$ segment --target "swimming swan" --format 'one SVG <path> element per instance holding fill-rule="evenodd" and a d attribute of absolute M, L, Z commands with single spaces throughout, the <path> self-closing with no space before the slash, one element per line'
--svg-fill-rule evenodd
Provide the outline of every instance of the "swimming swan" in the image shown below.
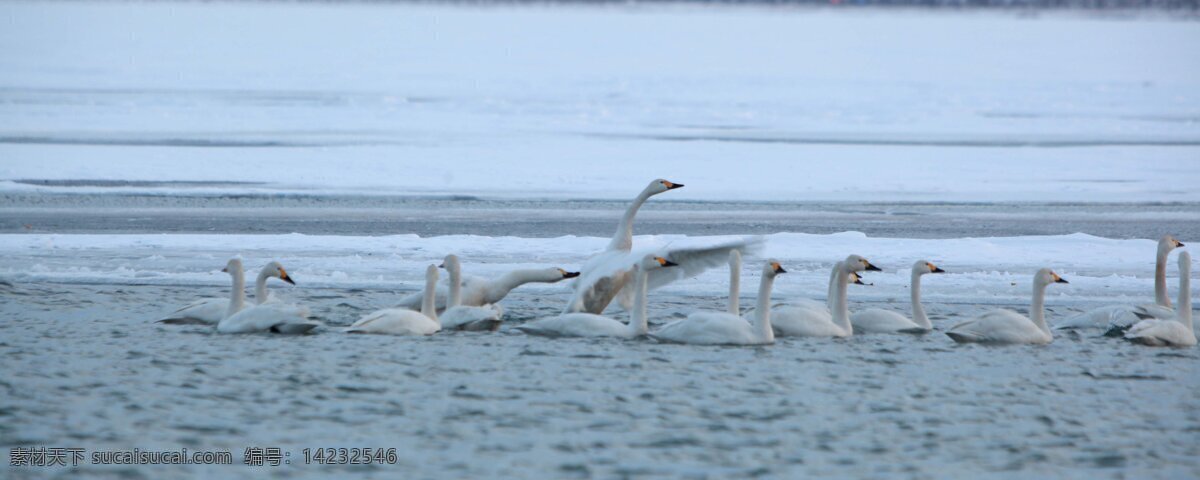
<path fill-rule="evenodd" d="M 1174 249 L 1185 245 L 1170 235 L 1165 235 L 1158 241 L 1155 268 L 1155 303 L 1136 305 L 1112 305 L 1090 310 L 1056 323 L 1053 329 L 1060 330 L 1089 329 L 1104 329 L 1122 332 L 1143 318 L 1175 319 L 1175 312 L 1171 307 L 1166 282 L 1166 263 L 1170 252 Z"/>
<path fill-rule="evenodd" d="M 188 324 L 215 325 L 228 314 L 229 298 L 207 298 L 196 301 L 173 312 L 168 316 L 156 321 L 160 323 L 177 325 Z M 279 262 L 273 261 L 263 267 L 256 280 L 254 299 L 256 304 L 263 304 L 270 298 L 266 283 L 268 278 L 275 277 L 294 285 L 295 283 L 288 275 L 286 271 Z"/>
<path fill-rule="evenodd" d="M 837 279 L 849 279 L 851 275 L 863 271 L 879 271 L 881 270 L 859 255 L 850 255 L 843 261 L 836 263 L 831 270 L 830 279 L 830 294 L 828 298 L 828 308 L 810 304 L 789 305 L 778 308 L 773 317 L 773 326 L 776 334 L 782 336 L 835 337 L 845 337 L 853 335 L 854 328 L 850 321 L 847 300 L 847 289 L 849 281 L 837 281 Z"/>
<path fill-rule="evenodd" d="M 481 306 L 498 303 L 514 289 L 528 283 L 553 283 L 579 276 L 579 272 L 570 272 L 560 268 L 544 268 L 540 269 L 523 269 L 511 271 L 495 279 L 489 279 L 472 275 L 461 276 L 461 305 L 470 306 Z M 396 307 L 420 310 L 424 295 L 422 291 L 403 297 Z M 437 286 L 435 305 L 440 313 L 446 308 L 449 295 L 449 280 Z"/>
<path fill-rule="evenodd" d="M 358 333 L 404 335 L 431 335 L 441 330 L 435 306 L 435 293 L 438 277 L 438 270 L 436 266 L 428 265 L 426 272 L 426 283 L 423 294 L 422 310 L 418 312 L 403 308 L 393 308 L 378 310 L 361 318 L 344 331 L 347 333 Z"/>
<path fill-rule="evenodd" d="M 933 329 L 920 300 L 921 276 L 931 273 L 945 273 L 942 269 L 924 260 L 915 262 L 911 269 L 910 286 L 911 303 L 913 318 L 909 318 L 896 312 L 877 308 L 872 308 L 854 313 L 851 317 L 851 322 L 855 330 L 861 333 L 898 333 L 921 334 L 927 333 Z"/>
<path fill-rule="evenodd" d="M 711 345 L 762 345 L 775 343 L 771 322 L 771 307 L 770 296 L 774 279 L 778 274 L 787 273 L 777 260 L 768 260 L 763 268 L 757 302 L 756 314 L 753 323 L 729 312 L 696 312 L 683 319 L 668 324 L 648 335 L 659 342 Z"/>
<path fill-rule="evenodd" d="M 1178 255 L 1179 275 L 1179 286 L 1177 312 L 1177 317 L 1171 320 L 1155 319 L 1146 319 L 1135 324 L 1123 335 L 1127 340 L 1144 345 L 1153 346 L 1189 347 L 1197 344 L 1192 318 L 1192 308 L 1190 294 L 1190 271 L 1191 261 L 1189 252 L 1184 251 Z"/>
<path fill-rule="evenodd" d="M 461 304 L 462 289 L 461 278 L 461 265 L 457 256 L 452 254 L 446 256 L 442 265 L 449 273 L 449 298 L 448 308 L 437 316 L 443 330 L 492 331 L 499 329 L 503 312 L 499 306 L 492 304 L 481 306 L 467 306 Z"/>
<path fill-rule="evenodd" d="M 635 280 L 634 290 L 635 292 L 634 305 L 630 310 L 630 322 L 626 324 L 605 316 L 581 312 L 567 313 L 526 323 L 515 328 L 529 334 L 554 337 L 605 337 L 634 338 L 646 335 L 648 328 L 648 322 L 646 309 L 649 277 L 651 272 L 658 269 L 677 266 L 663 257 L 648 255 L 632 269 Z"/>
<path fill-rule="evenodd" d="M 309 319 L 309 308 L 275 302 L 266 302 L 248 307 L 244 306 L 244 271 L 240 258 L 230 259 L 224 270 L 232 276 L 233 290 L 228 304 L 226 316 L 217 323 L 217 331 L 224 334 L 266 332 L 294 334 L 305 333 L 321 325 L 320 323 Z"/>
<path fill-rule="evenodd" d="M 1054 340 L 1044 318 L 1044 303 L 1046 287 L 1052 283 L 1069 283 L 1047 267 L 1036 272 L 1033 281 L 1033 294 L 1030 312 L 1032 319 L 1011 310 L 997 309 L 958 324 L 945 333 L 957 343 L 1041 344 L 1047 344 Z"/>
<path fill-rule="evenodd" d="M 654 289 L 678 279 L 690 277 L 723 263 L 731 249 L 745 250 L 761 246 L 764 240 L 760 237 L 750 237 L 701 247 L 644 249 L 637 252 L 633 252 L 633 221 L 641 205 L 652 196 L 684 186 L 662 179 L 655 179 L 631 203 L 610 243 L 605 250 L 591 257 L 581 270 L 581 275 L 574 285 L 574 293 L 563 313 L 582 312 L 600 314 L 616 297 L 624 309 L 631 307 L 633 296 L 632 290 L 624 288 L 633 280 L 631 265 L 637 263 L 647 253 L 666 258 L 680 267 L 668 270 L 659 269 L 649 273 L 648 288 Z"/>

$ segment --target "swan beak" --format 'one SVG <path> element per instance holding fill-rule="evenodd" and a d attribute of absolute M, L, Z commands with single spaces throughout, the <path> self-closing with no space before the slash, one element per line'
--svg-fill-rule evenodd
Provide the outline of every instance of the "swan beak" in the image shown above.
<path fill-rule="evenodd" d="M 221 272 L 226 273 L 228 273 L 228 268 L 226 267 L 227 268 L 222 268 Z"/>
<path fill-rule="evenodd" d="M 656 257 L 655 260 L 663 267 L 667 267 L 678 266 L 678 264 L 664 258 L 660 257 Z"/>
<path fill-rule="evenodd" d="M 440 263 L 442 264 L 439 264 L 437 268 L 445 268 L 445 264 L 444 263 Z"/>
<path fill-rule="evenodd" d="M 664 185 L 668 190 L 680 188 L 684 187 L 684 184 L 675 183 L 668 181 L 663 181 Z"/>
<path fill-rule="evenodd" d="M 863 282 L 862 282 L 861 278 L 856 278 L 854 282 L 854 284 L 859 285 L 869 285 Z"/>
<path fill-rule="evenodd" d="M 1182 247 L 1186 246 L 1185 245 L 1184 243 L 1177 241 L 1176 242 L 1176 246 L 1177 248 Z"/>
<path fill-rule="evenodd" d="M 935 266 L 931 272 L 934 273 L 945 273 L 945 270 Z"/>
<path fill-rule="evenodd" d="M 1065 279 L 1056 276 L 1055 283 L 1059 283 L 1068 284 L 1070 283 Z"/>
<path fill-rule="evenodd" d="M 869 262 L 864 262 L 866 265 L 865 271 L 882 271 L 881 269 L 875 266 Z"/>
<path fill-rule="evenodd" d="M 574 278 L 580 276 L 580 272 L 563 272 L 563 278 Z"/>
<path fill-rule="evenodd" d="M 295 283 L 290 277 L 287 273 L 287 272 L 282 269 L 280 269 L 280 279 L 290 284 L 295 285 Z"/>
<path fill-rule="evenodd" d="M 789 273 L 778 263 L 772 263 L 773 270 L 776 274 L 787 273 Z"/>

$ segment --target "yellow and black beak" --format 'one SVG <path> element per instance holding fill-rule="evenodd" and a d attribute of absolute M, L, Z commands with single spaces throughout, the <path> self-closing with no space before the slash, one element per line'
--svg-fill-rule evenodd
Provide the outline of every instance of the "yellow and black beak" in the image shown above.
<path fill-rule="evenodd" d="M 563 274 L 563 278 L 574 278 L 580 276 L 581 272 L 575 272 L 563 271 L 562 276 Z"/>
<path fill-rule="evenodd" d="M 1177 241 L 1176 242 L 1176 246 L 1177 248 L 1182 247 L 1186 246 L 1185 245 L 1184 243 Z"/>
<path fill-rule="evenodd" d="M 655 257 L 655 260 L 663 267 L 669 267 L 678 266 L 678 264 L 661 257 Z"/>
<path fill-rule="evenodd" d="M 290 277 L 284 269 L 280 268 L 280 279 L 290 284 L 295 285 L 295 283 Z"/>
<path fill-rule="evenodd" d="M 668 190 L 680 188 L 684 187 L 684 184 L 675 183 L 668 181 L 664 180 L 662 183 Z"/>
<path fill-rule="evenodd" d="M 778 263 L 772 263 L 773 271 L 778 274 L 783 273 L 787 273 L 787 271 Z"/>
<path fill-rule="evenodd" d="M 861 277 L 860 277 L 856 275 L 853 284 L 860 285 L 869 285 L 871 284 L 867 284 L 862 281 Z"/>
<path fill-rule="evenodd" d="M 930 264 L 931 273 L 945 273 L 945 270 L 941 269 L 941 268 L 934 265 Z"/>
<path fill-rule="evenodd" d="M 1055 283 L 1059 283 L 1068 284 L 1069 282 L 1065 279 L 1061 277 L 1057 274 L 1052 273 L 1052 277 L 1053 277 Z"/>
<path fill-rule="evenodd" d="M 864 260 L 865 268 L 866 271 L 882 271 L 881 269 L 875 266 L 868 261 Z"/>

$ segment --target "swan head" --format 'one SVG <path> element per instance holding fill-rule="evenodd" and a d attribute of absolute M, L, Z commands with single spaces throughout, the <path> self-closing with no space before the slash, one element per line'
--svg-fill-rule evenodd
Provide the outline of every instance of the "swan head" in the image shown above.
<path fill-rule="evenodd" d="M 772 259 L 766 262 L 763 268 L 763 276 L 773 277 L 779 274 L 788 273 L 782 266 L 779 261 Z"/>
<path fill-rule="evenodd" d="M 1165 254 L 1176 248 L 1183 247 L 1185 245 L 1168 233 L 1161 238 L 1158 244 L 1158 250 L 1160 254 Z"/>
<path fill-rule="evenodd" d="M 243 272 L 243 266 L 241 256 L 237 257 L 234 257 L 229 260 L 226 265 L 221 271 L 233 275 L 241 275 Z"/>
<path fill-rule="evenodd" d="M 460 268 L 461 265 L 458 257 L 453 254 L 448 254 L 444 259 L 442 264 L 438 265 L 438 268 L 444 268 L 448 270 L 452 270 L 456 268 Z"/>
<path fill-rule="evenodd" d="M 649 184 L 646 190 L 650 192 L 652 195 L 683 187 L 683 184 L 672 182 L 668 180 L 659 178 L 661 179 L 656 179 Z"/>
<path fill-rule="evenodd" d="M 554 272 L 557 276 L 554 281 L 565 279 L 574 278 L 580 276 L 581 272 L 573 272 L 567 271 L 561 268 L 554 268 Z"/>
<path fill-rule="evenodd" d="M 650 254 L 643 258 L 643 259 L 637 266 L 643 270 L 647 270 L 677 266 L 678 264 L 664 258 Z"/>
<path fill-rule="evenodd" d="M 432 264 L 427 267 L 426 271 L 426 275 L 425 275 L 427 282 L 436 282 L 439 276 L 438 270 L 438 266 Z"/>
<path fill-rule="evenodd" d="M 1070 283 L 1049 268 L 1044 268 L 1039 270 L 1035 276 L 1035 284 L 1039 286 L 1043 286 L 1055 283 L 1061 283 L 1065 284 Z"/>
<path fill-rule="evenodd" d="M 945 273 L 944 270 L 925 260 L 919 260 L 913 264 L 912 270 L 914 273 L 922 275 L 932 273 Z"/>
<path fill-rule="evenodd" d="M 264 269 L 268 276 L 276 277 L 290 284 L 295 285 L 294 280 L 290 278 L 287 272 L 281 264 L 276 261 L 269 262 Z"/>
<path fill-rule="evenodd" d="M 871 264 L 868 260 L 861 256 L 852 254 L 848 256 L 844 262 L 850 272 L 875 271 L 882 271 L 881 269 Z"/>

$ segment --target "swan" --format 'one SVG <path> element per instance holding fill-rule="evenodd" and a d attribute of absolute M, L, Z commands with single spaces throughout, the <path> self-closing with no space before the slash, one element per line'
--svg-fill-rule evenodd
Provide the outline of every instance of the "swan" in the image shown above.
<path fill-rule="evenodd" d="M 1044 319 L 1044 303 L 1046 287 L 1052 283 L 1069 283 L 1050 269 L 1044 267 L 1034 275 L 1030 318 L 1010 310 L 997 309 L 965 321 L 953 326 L 946 334 L 958 343 L 1040 344 L 1048 344 L 1054 339 Z"/>
<path fill-rule="evenodd" d="M 168 316 L 156 321 L 159 323 L 179 325 L 188 324 L 217 325 L 228 313 L 229 299 L 225 298 L 207 298 L 196 301 L 173 312 Z M 269 295 L 266 283 L 268 278 L 275 277 L 295 286 L 295 283 L 278 261 L 272 261 L 263 267 L 256 280 L 254 299 L 256 304 L 262 304 L 268 301 Z"/>
<path fill-rule="evenodd" d="M 1132 326 L 1124 335 L 1127 340 L 1144 345 L 1153 346 L 1189 347 L 1197 344 L 1192 318 L 1192 310 L 1190 294 L 1190 271 L 1191 261 L 1189 252 L 1185 251 L 1180 253 L 1178 257 L 1179 273 L 1179 286 L 1177 312 L 1177 318 L 1170 320 L 1166 320 L 1153 318 L 1140 321 Z"/>
<path fill-rule="evenodd" d="M 686 318 L 672 322 L 648 335 L 659 342 L 710 345 L 765 345 L 774 343 L 774 335 L 771 323 L 771 307 L 770 296 L 774 278 L 787 271 L 775 260 L 768 260 L 763 267 L 754 321 L 750 322 L 735 314 L 728 312 L 694 312 Z"/>
<path fill-rule="evenodd" d="M 449 273 L 449 294 L 448 307 L 437 317 L 443 330 L 496 331 L 500 327 L 503 311 L 499 306 L 492 304 L 481 306 L 469 306 L 461 304 L 461 265 L 457 256 L 452 254 L 446 256 L 442 265 Z"/>
<path fill-rule="evenodd" d="M 606 249 L 590 258 L 581 270 L 582 274 L 574 285 L 574 292 L 563 313 L 582 312 L 599 314 L 618 296 L 621 307 L 628 309 L 634 296 L 632 290 L 624 288 L 633 280 L 630 265 L 637 263 L 646 253 L 666 258 L 678 265 L 677 269 L 667 270 L 659 269 L 649 273 L 648 288 L 653 289 L 679 279 L 693 276 L 721 264 L 731 249 L 745 250 L 761 246 L 764 240 L 760 237 L 749 237 L 708 246 L 681 248 L 662 248 L 633 252 L 633 221 L 640 207 L 652 196 L 684 186 L 662 179 L 655 179 L 629 205 L 612 239 Z"/>
<path fill-rule="evenodd" d="M 849 255 L 846 259 L 835 264 L 831 270 L 830 279 L 830 294 L 828 298 L 828 308 L 823 308 L 819 305 L 808 304 L 790 305 L 778 308 L 773 317 L 773 326 L 776 334 L 782 336 L 839 337 L 853 336 L 854 328 L 850 321 L 847 300 L 847 288 L 850 278 L 858 282 L 857 273 L 863 271 L 882 271 L 860 255 Z M 837 281 L 837 279 L 848 279 L 845 281 Z"/>
<path fill-rule="evenodd" d="M 476 276 L 461 276 L 461 305 L 470 306 L 481 306 L 498 303 L 514 289 L 528 283 L 553 283 L 580 276 L 579 272 L 572 272 L 556 267 L 537 269 L 523 269 L 511 271 L 495 279 L 489 279 Z M 403 297 L 396 307 L 420 310 L 424 295 L 422 291 Z M 449 280 L 437 286 L 435 305 L 440 313 L 446 308 L 449 295 Z"/>
<path fill-rule="evenodd" d="M 1185 245 L 1170 235 L 1165 235 L 1158 241 L 1155 268 L 1155 303 L 1136 305 L 1111 305 L 1090 310 L 1056 323 L 1054 330 L 1105 329 L 1122 332 L 1143 318 L 1174 319 L 1175 315 L 1170 302 L 1166 282 L 1166 265 L 1169 252 Z"/>
<path fill-rule="evenodd" d="M 277 302 L 266 302 L 248 307 L 244 306 L 244 273 L 241 258 L 232 258 L 223 270 L 231 275 L 233 284 L 233 289 L 225 317 L 220 320 L 217 325 L 218 334 L 267 332 L 296 334 L 305 333 L 321 325 L 320 323 L 309 319 L 309 310 L 305 307 L 284 304 Z"/>
<path fill-rule="evenodd" d="M 403 308 L 393 308 L 378 310 L 361 318 L 344 331 L 347 333 L 361 333 L 403 335 L 431 335 L 441 330 L 435 306 L 435 293 L 438 277 L 438 270 L 436 266 L 430 264 L 426 270 L 426 283 L 423 293 L 424 297 L 421 311 L 419 312 Z"/>
<path fill-rule="evenodd" d="M 628 324 L 601 315 L 579 312 L 561 314 L 557 316 L 540 319 L 515 327 L 521 331 L 528 334 L 555 337 L 613 337 L 630 339 L 646 335 L 648 328 L 647 314 L 646 310 L 649 275 L 653 270 L 677 266 L 664 258 L 648 254 L 639 264 L 635 265 L 632 270 L 635 277 L 635 294 L 634 305 L 630 310 L 630 320 Z"/>
<path fill-rule="evenodd" d="M 921 276 L 931 273 L 944 273 L 944 270 L 925 260 L 921 260 L 914 263 L 911 269 L 910 288 L 913 319 L 892 311 L 875 308 L 867 309 L 856 313 L 851 316 L 851 322 L 855 330 L 864 333 L 901 333 L 924 334 L 932 330 L 932 326 L 920 301 L 920 294 Z"/>

